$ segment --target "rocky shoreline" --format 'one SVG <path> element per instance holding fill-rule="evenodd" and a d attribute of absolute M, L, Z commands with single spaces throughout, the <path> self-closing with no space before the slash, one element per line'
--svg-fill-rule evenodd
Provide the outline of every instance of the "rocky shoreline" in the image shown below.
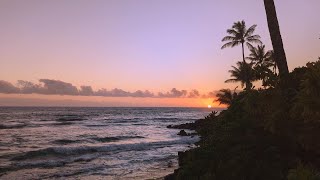
<path fill-rule="evenodd" d="M 180 132 L 177 134 L 183 136 L 188 136 L 199 135 L 198 131 L 207 124 L 211 117 L 210 116 L 206 117 L 207 118 L 196 120 L 196 121 L 191 123 L 187 123 L 176 125 L 171 125 L 167 126 L 167 128 L 174 129 L 180 129 Z M 186 156 L 194 149 L 190 149 L 190 150 L 178 152 L 178 163 L 179 167 L 176 169 L 175 169 L 173 173 L 168 175 L 164 177 L 164 180 L 172 180 L 176 179 L 178 172 L 182 167 L 183 166 L 186 159 Z M 184 130 L 192 130 L 197 131 L 194 133 L 188 133 Z M 216 112 L 215 112 L 210 113 L 215 115 L 218 113 Z"/>

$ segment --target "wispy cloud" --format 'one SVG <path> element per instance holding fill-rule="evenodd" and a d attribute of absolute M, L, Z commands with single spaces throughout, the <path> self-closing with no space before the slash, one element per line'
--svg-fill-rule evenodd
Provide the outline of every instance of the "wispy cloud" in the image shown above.
<path fill-rule="evenodd" d="M 189 92 L 186 90 L 178 90 L 177 88 L 173 88 L 167 92 L 162 92 L 154 93 L 148 90 L 139 90 L 132 92 L 117 88 L 109 90 L 104 88 L 95 91 L 91 86 L 85 85 L 81 86 L 78 88 L 75 86 L 73 84 L 58 80 L 46 79 L 40 79 L 38 84 L 28 81 L 18 80 L 16 86 L 11 83 L 0 79 L 0 93 L 11 94 L 33 94 L 56 95 L 62 95 L 85 96 L 92 96 L 115 97 L 141 97 L 164 98 L 207 98 L 214 97 L 217 91 L 210 92 L 205 94 L 201 94 L 198 90 L 194 89 Z"/>

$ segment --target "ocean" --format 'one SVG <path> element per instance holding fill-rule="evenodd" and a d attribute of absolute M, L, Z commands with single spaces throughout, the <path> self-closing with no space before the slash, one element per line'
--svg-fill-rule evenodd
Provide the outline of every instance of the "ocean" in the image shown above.
<path fill-rule="evenodd" d="M 127 179 L 154 179 L 162 177 L 172 172 L 177 166 L 178 151 L 183 151 L 195 147 L 194 143 L 199 140 L 199 136 L 177 136 L 179 130 L 166 128 L 166 126 L 191 122 L 204 117 L 214 109 L 202 108 L 116 108 L 58 107 L 0 107 L 0 179 Z"/>

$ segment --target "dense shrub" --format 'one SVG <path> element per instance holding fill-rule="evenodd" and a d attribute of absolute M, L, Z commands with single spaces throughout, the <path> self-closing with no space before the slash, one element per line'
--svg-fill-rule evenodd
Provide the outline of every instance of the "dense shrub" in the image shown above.
<path fill-rule="evenodd" d="M 313 63 L 308 63 L 306 67 L 296 68 L 289 76 L 284 78 L 276 87 L 270 87 L 269 89 L 249 90 L 239 93 L 227 110 L 222 111 L 219 115 L 213 113 L 207 117 L 202 125 L 196 129 L 202 138 L 199 143 L 200 147 L 194 149 L 181 154 L 179 156 L 181 168 L 174 175 L 175 179 L 195 179 L 252 180 L 287 179 L 291 180 L 300 179 L 319 179 L 318 170 L 320 166 L 320 160 L 318 157 L 320 152 L 320 61 Z"/>

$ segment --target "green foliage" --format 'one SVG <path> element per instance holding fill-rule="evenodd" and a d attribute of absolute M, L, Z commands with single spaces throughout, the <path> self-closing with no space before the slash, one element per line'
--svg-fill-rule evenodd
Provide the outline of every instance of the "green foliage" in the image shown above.
<path fill-rule="evenodd" d="M 256 47 L 249 45 L 250 55 L 246 58 L 249 59 L 254 64 L 253 68 L 255 73 L 255 76 L 256 80 L 262 80 L 262 86 L 267 87 L 275 87 L 278 81 L 278 77 L 276 73 L 276 68 L 277 66 L 274 59 L 273 51 L 270 50 L 268 51 L 265 50 L 265 45 L 259 45 Z M 269 68 L 273 68 L 273 72 L 271 69 Z"/>
<path fill-rule="evenodd" d="M 290 169 L 288 173 L 288 180 L 320 180 L 320 175 L 313 169 L 307 166 L 305 166 L 301 164 L 300 164 L 294 169 Z"/>
<path fill-rule="evenodd" d="M 283 168 L 284 166 L 279 154 L 279 150 L 276 143 L 273 142 L 274 137 L 272 134 L 265 131 L 255 124 L 253 120 L 243 111 L 243 102 L 238 101 L 227 110 L 222 112 L 219 116 L 207 121 L 207 124 L 202 128 L 198 129 L 199 134 L 205 138 L 200 141 L 200 147 L 186 153 L 182 165 L 182 169 L 178 171 L 177 179 L 244 179 L 249 180 L 262 179 L 282 179 L 285 175 Z"/>
<path fill-rule="evenodd" d="M 231 79 L 226 80 L 226 82 L 240 82 L 242 87 L 246 84 L 246 90 L 250 90 L 252 87 L 252 82 L 259 80 L 262 80 L 262 84 L 265 88 L 270 87 L 274 88 L 279 82 L 279 78 L 275 71 L 277 66 L 273 57 L 273 51 L 266 51 L 264 45 L 259 45 L 255 47 L 249 44 L 250 55 L 246 58 L 252 62 L 248 63 L 244 61 L 242 62 L 237 62 L 237 66 L 232 66 L 233 69 L 229 71 L 231 74 Z M 273 67 L 273 72 L 272 70 Z"/>
<path fill-rule="evenodd" d="M 249 45 L 249 48 L 250 52 L 249 57 L 246 58 L 257 64 L 263 64 L 267 66 L 271 66 L 272 51 L 266 51 L 265 49 L 265 45 L 259 45 L 256 47 Z"/>
<path fill-rule="evenodd" d="M 245 21 L 239 21 L 234 23 L 231 29 L 227 29 L 228 36 L 225 36 L 222 40 L 222 42 L 227 42 L 220 48 L 223 49 L 227 47 L 234 47 L 240 45 L 242 45 L 242 51 L 243 63 L 242 65 L 238 63 L 237 66 L 238 64 L 239 69 L 233 66 L 234 70 L 230 71 L 234 79 L 226 80 L 228 81 L 232 81 L 241 82 L 242 86 L 243 86 L 244 82 L 246 84 L 246 88 L 247 90 L 251 88 L 252 86 L 252 82 L 251 78 L 253 77 L 251 73 L 251 67 L 252 65 L 246 63 L 245 58 L 244 47 L 244 43 L 246 43 L 249 47 L 253 45 L 250 43 L 257 43 L 261 44 L 260 37 L 259 35 L 254 35 L 254 32 L 257 25 L 254 25 L 248 28 L 246 26 Z M 233 73 L 238 73 L 241 72 L 241 74 L 235 74 Z"/>
<path fill-rule="evenodd" d="M 315 153 L 319 153 L 320 145 L 319 139 L 320 137 L 320 75 L 320 61 L 312 63 L 308 63 L 306 67 L 301 68 L 300 70 L 296 69 L 295 72 L 295 81 L 297 78 L 297 74 L 301 75 L 299 80 L 300 84 L 297 90 L 296 95 L 293 99 L 293 107 L 290 113 L 292 118 L 299 123 L 297 130 L 297 140 L 300 145 L 306 150 Z"/>
<path fill-rule="evenodd" d="M 216 112 L 206 117 L 202 125 L 197 128 L 197 132 L 201 135 L 200 147 L 183 153 L 179 158 L 181 167 L 176 173 L 175 179 L 199 179 L 236 180 L 240 179 L 247 180 L 267 180 L 271 179 L 276 180 L 281 180 L 285 179 L 294 180 L 312 180 L 319 179 L 319 169 L 320 159 L 318 158 L 320 153 L 320 108 L 320 61 L 312 63 L 308 63 L 306 67 L 297 68 L 285 78 L 283 78 L 274 88 L 256 90 L 252 89 L 238 93 L 233 99 L 228 109 L 223 111 L 218 116 Z M 221 96 L 225 95 L 230 99 L 231 90 L 223 90 Z M 308 167 L 299 163 L 309 164 Z"/>
<path fill-rule="evenodd" d="M 231 105 L 236 97 L 237 97 L 237 93 L 235 92 L 236 88 L 233 93 L 230 89 L 221 89 L 216 95 L 217 99 L 216 102 L 217 100 L 220 104 Z"/>
<path fill-rule="evenodd" d="M 251 67 L 253 67 L 253 63 L 239 62 L 237 62 L 237 67 L 233 66 L 232 67 L 233 69 L 228 71 L 232 74 L 231 75 L 232 78 L 225 81 L 226 83 L 233 82 L 240 82 L 242 87 L 245 85 L 245 89 L 248 90 L 252 88 L 252 82 L 256 80 L 256 77 L 254 69 Z"/>
<path fill-rule="evenodd" d="M 307 64 L 307 69 L 303 77 L 301 84 L 301 89 L 298 94 L 297 97 L 296 106 L 297 108 L 301 108 L 302 112 L 303 118 L 306 121 L 320 121 L 320 61 L 315 62 Z"/>

